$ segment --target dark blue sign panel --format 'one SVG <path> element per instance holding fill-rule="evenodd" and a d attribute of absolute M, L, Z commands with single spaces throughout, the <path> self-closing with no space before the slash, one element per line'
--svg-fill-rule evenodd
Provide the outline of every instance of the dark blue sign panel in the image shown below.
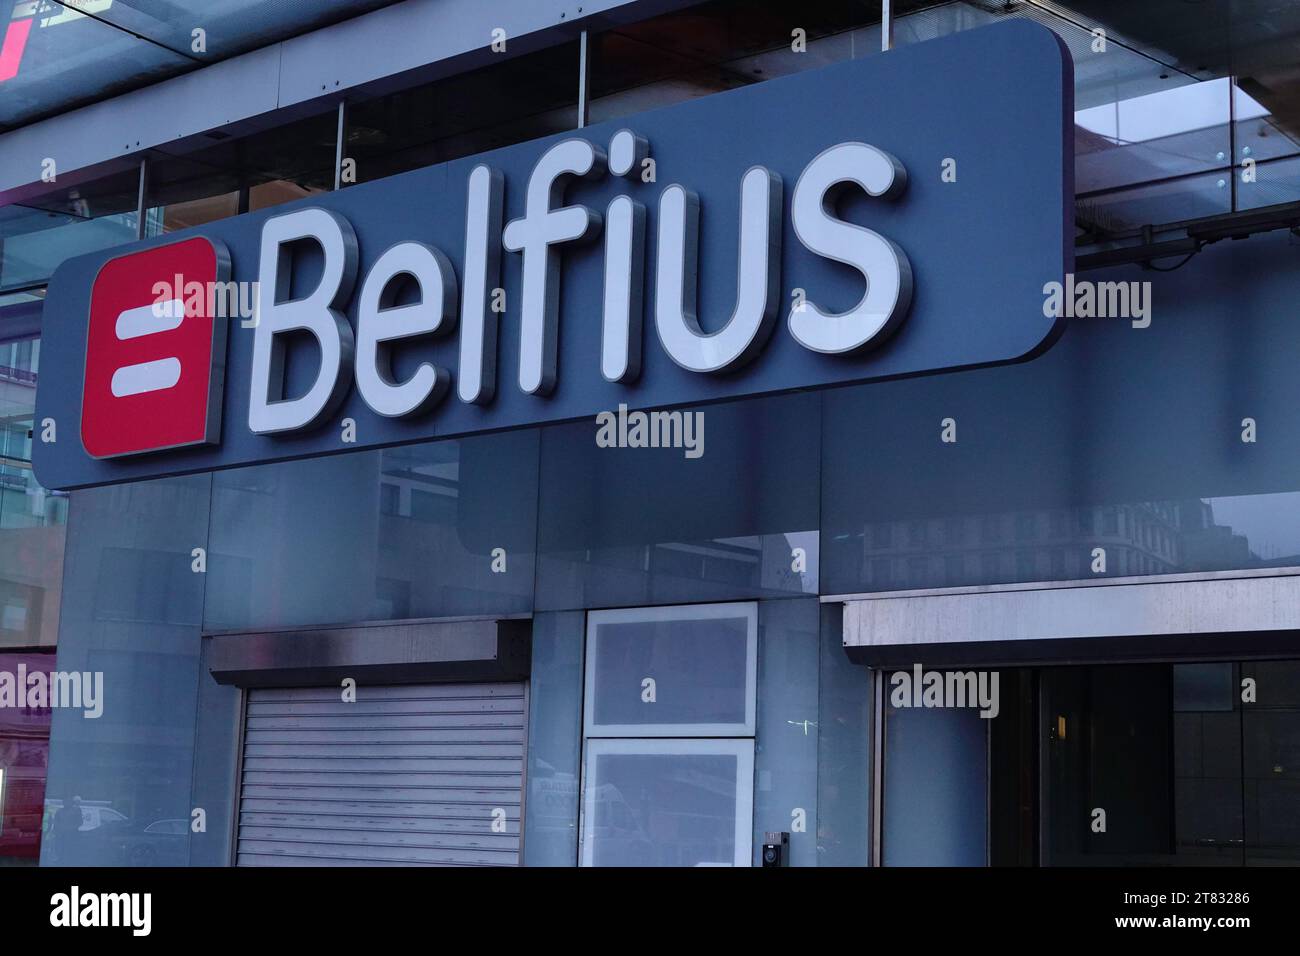
<path fill-rule="evenodd" d="M 1023 360 L 1052 344 L 1058 319 L 1044 314 L 1044 289 L 1072 266 L 1072 85 L 1068 52 L 1048 29 L 1013 21 L 436 166 L 68 261 L 54 274 L 45 307 L 34 455 L 38 479 L 49 488 L 69 488 L 221 468 L 596 416 L 625 407 L 653 409 Z"/>

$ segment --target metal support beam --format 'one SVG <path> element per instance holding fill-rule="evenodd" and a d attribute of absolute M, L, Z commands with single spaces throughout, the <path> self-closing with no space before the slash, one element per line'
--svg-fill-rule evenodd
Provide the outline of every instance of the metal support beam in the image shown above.
<path fill-rule="evenodd" d="M 1133 236 L 1126 236 L 1114 247 L 1077 255 L 1075 271 L 1082 272 L 1087 270 L 1134 263 L 1148 264 L 1152 261 L 1193 254 L 1207 244 L 1227 239 L 1243 239 L 1253 235 L 1283 229 L 1300 230 L 1300 202 L 1216 215 L 1172 224 L 1145 227 Z M 1170 236 L 1164 239 L 1152 238 L 1158 236 Z"/>
<path fill-rule="evenodd" d="M 894 26 L 892 12 L 892 0 L 882 0 L 882 10 L 881 33 L 882 51 L 890 51 L 894 44 Z"/>

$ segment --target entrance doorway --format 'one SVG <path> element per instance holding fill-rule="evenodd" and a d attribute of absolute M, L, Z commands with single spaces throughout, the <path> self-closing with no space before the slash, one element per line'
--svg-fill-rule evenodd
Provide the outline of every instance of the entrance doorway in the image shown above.
<path fill-rule="evenodd" d="M 882 860 L 886 863 L 977 862 L 978 840 L 943 838 L 943 828 L 966 834 L 982 814 L 985 824 L 984 862 L 994 865 L 1293 865 L 1300 860 L 1300 661 L 1215 662 L 1078 665 L 998 670 L 1000 698 L 997 717 L 983 720 L 976 713 L 932 711 L 933 716 L 883 706 Z M 963 847 L 961 861 L 915 857 L 911 847 Z M 960 751 L 922 774 L 912 765 L 945 747 Z M 927 820 L 912 819 L 917 806 L 927 808 Z"/>

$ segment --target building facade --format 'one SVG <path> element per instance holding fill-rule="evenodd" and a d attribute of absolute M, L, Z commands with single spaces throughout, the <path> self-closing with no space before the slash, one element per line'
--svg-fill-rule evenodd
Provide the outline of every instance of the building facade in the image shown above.
<path fill-rule="evenodd" d="M 1275 865 L 1300 860 L 1300 334 L 1290 314 L 1300 288 L 1300 133 L 1289 75 L 1300 47 L 1300 15 L 1281 4 L 1114 4 L 1037 0 L 874 3 L 638 0 L 318 3 L 310 20 L 236 0 L 149 18 L 122 2 L 13 4 L 0 77 L 0 388 L 5 412 L 0 479 L 0 674 L 82 675 L 82 707 L 0 697 L 0 862 L 57 865 L 762 865 L 772 844 L 786 865 Z M 69 260 L 271 211 L 400 192 L 404 174 L 607 123 L 637 129 L 647 111 L 790 83 L 963 40 L 975 60 L 1003 21 L 1026 21 L 1056 37 L 1067 56 L 1072 281 L 1134 291 L 1124 315 L 1077 311 L 1024 360 L 698 402 L 701 447 L 607 447 L 590 415 L 444 438 L 298 451 L 279 460 L 41 487 L 30 463 L 52 418 L 37 410 L 82 383 L 42 370 L 42 345 L 85 334 L 52 273 Z M 954 218 L 943 231 L 1021 264 L 1043 226 L 1030 196 L 995 219 Z M 914 192 L 979 179 L 957 162 L 908 172 Z M 977 287 L 967 299 L 972 321 L 999 323 L 1010 302 Z M 1008 149 L 996 175 L 1037 184 L 1039 157 Z M 731 267 L 698 276 L 702 298 L 734 298 Z M 925 77 L 927 96 L 964 84 L 958 57 Z M 914 310 L 936 288 L 916 258 Z M 354 216 L 401 217 L 400 201 L 375 212 L 355 200 Z M 506 219 L 521 214 L 523 189 L 510 182 Z M 735 189 L 723 225 L 734 244 Z"/>

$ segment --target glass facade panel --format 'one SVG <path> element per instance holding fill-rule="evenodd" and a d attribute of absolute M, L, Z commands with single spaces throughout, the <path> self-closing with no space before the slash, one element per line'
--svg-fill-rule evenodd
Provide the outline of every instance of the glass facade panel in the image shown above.
<path fill-rule="evenodd" d="M 189 833 L 205 574 L 193 572 L 193 549 L 207 546 L 211 478 L 202 475 L 75 492 L 71 503 L 64 612 L 57 664 L 59 671 L 81 673 L 84 685 L 96 687 L 100 714 L 86 708 L 59 708 L 53 713 L 46 807 L 53 831 L 41 849 L 43 865 L 185 865 Z"/>
<path fill-rule="evenodd" d="M 48 492 L 36 482 L 31 465 L 31 447 L 34 440 L 34 401 L 39 368 L 40 341 L 34 338 L 0 341 L 0 648 L 53 646 L 57 640 L 67 511 L 67 496 Z"/>
<path fill-rule="evenodd" d="M 475 614 L 523 612 L 532 609 L 538 433 L 516 432 L 225 471 L 214 475 L 213 530 L 205 624 L 209 630 L 254 629 Z"/>
<path fill-rule="evenodd" d="M 597 426 L 591 421 L 543 429 L 539 526 L 538 609 L 559 609 L 817 594 L 819 575 L 818 518 L 819 394 L 800 394 L 702 407 L 704 454 L 692 460 L 679 448 L 601 448 L 596 443 Z"/>
<path fill-rule="evenodd" d="M 135 240 L 137 236 L 138 163 L 132 163 L 128 168 L 93 181 L 60 187 L 16 204 L 0 207 L 0 291 L 26 287 L 45 282 L 61 262 L 74 256 Z M 49 170 L 61 183 L 71 178 L 55 166 Z"/>
<path fill-rule="evenodd" d="M 92 0 L 61 3 L 47 0 L 8 3 L 7 18 L 0 21 L 5 57 L 0 63 L 0 131 L 199 67 L 206 62 L 223 59 L 390 4 L 396 0 L 314 0 L 310 2 L 265 3 L 258 0 Z"/>
<path fill-rule="evenodd" d="M 212 144 L 177 156 L 157 151 L 151 156 L 147 176 L 147 235 L 155 236 L 313 195 L 333 188 L 338 116 L 331 110 L 238 138 L 211 134 Z"/>
<path fill-rule="evenodd" d="M 888 703 L 893 686 L 887 673 L 884 684 L 884 720 L 882 860 L 885 866 L 985 866 L 988 860 L 986 840 L 988 810 L 986 797 L 988 781 L 987 746 L 988 721 L 976 709 L 895 707 Z"/>
<path fill-rule="evenodd" d="M 388 5 L 396 0 L 313 0 L 309 3 L 265 3 L 260 0 L 170 0 L 165 4 L 142 0 L 80 0 L 78 5 L 105 22 L 182 54 L 208 60 L 217 60 Z M 196 22 L 205 26 L 205 49 L 196 51 L 193 30 Z"/>
<path fill-rule="evenodd" d="M 759 602 L 758 710 L 754 790 L 754 865 L 761 865 L 761 850 L 766 832 L 789 832 L 786 865 L 813 866 L 818 865 L 818 751 L 820 742 L 819 691 L 819 602 L 811 598 Z"/>
<path fill-rule="evenodd" d="M 529 697 L 526 815 L 524 850 L 525 866 L 574 866 L 578 857 L 579 789 L 581 765 L 585 615 L 581 612 L 556 612 L 538 614 L 533 619 Z"/>
<path fill-rule="evenodd" d="M 0 74 L 0 132 L 102 98 L 108 98 L 128 88 L 155 81 L 190 68 L 193 61 L 186 56 L 117 29 L 95 16 L 114 5 L 112 0 L 80 0 L 75 5 L 45 0 L 7 4 L 6 18 L 0 21 L 5 55 Z"/>
<path fill-rule="evenodd" d="M 593 37 L 591 76 L 591 117 L 595 123 L 878 52 L 881 48 L 879 5 L 833 0 L 814 0 L 794 6 L 780 0 L 721 1 L 696 5 L 685 10 L 604 31 Z M 929 4 L 906 0 L 895 4 L 896 16 Z"/>
<path fill-rule="evenodd" d="M 578 43 L 569 42 L 510 58 L 480 69 L 348 106 L 345 158 L 355 161 L 356 181 L 363 182 L 576 128 L 579 56 Z"/>
<path fill-rule="evenodd" d="M 874 735 L 872 671 L 850 661 L 843 647 L 843 605 L 825 604 L 819 606 L 820 634 L 818 719 L 817 736 L 817 820 L 816 837 L 818 866 L 867 866 L 870 857 L 872 740 Z"/>
<path fill-rule="evenodd" d="M 34 700 L 27 694 L 33 675 L 42 675 L 46 683 L 54 666 L 53 653 L 0 653 L 0 867 L 35 865 L 39 857 L 43 832 L 50 824 L 45 811 L 46 768 L 48 763 L 51 710 L 48 699 Z"/>
<path fill-rule="evenodd" d="M 1300 422 L 1288 411 L 1300 401 L 1300 390 L 1282 358 L 1300 347 L 1283 303 L 1292 298 L 1289 240 L 1278 236 L 1253 239 L 1248 257 L 1237 243 L 1201 252 L 1197 267 L 1164 274 L 1154 281 L 1150 327 L 1136 329 L 1124 319 L 1075 319 L 1048 353 L 1022 365 L 830 390 L 824 396 L 822 488 L 822 594 L 1133 575 L 1282 567 L 1300 565 L 1300 487 L 1283 476 L 1300 473 Z M 1253 306 L 1226 327 L 1219 302 L 1231 301 L 1248 289 Z M 1098 281 L 1138 279 L 1148 274 L 1136 268 L 1094 273 Z M 1251 439 L 1250 423 L 1267 420 L 1275 431 L 1266 444 Z M 957 421 L 956 443 L 941 441 L 941 422 L 950 416 Z M 949 545 L 936 529 L 959 524 L 965 529 Z M 908 532 L 918 521 L 927 527 L 923 539 Z M 1197 369 L 1194 380 L 1174 368 Z"/>

